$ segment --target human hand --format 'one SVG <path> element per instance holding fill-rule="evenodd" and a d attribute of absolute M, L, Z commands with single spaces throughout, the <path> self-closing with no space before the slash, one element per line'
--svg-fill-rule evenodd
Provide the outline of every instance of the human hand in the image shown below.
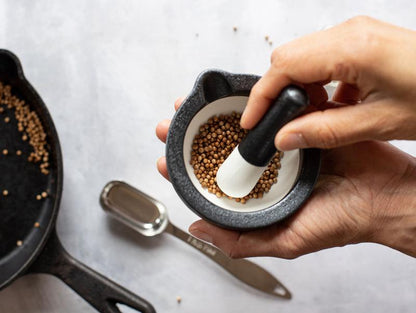
<path fill-rule="evenodd" d="M 294 258 L 304 254 L 332 247 L 367 241 L 381 243 L 416 257 L 416 198 L 413 193 L 416 188 L 416 159 L 386 143 L 372 141 L 359 143 L 323 152 L 321 175 L 314 191 L 303 207 L 294 215 L 281 223 L 262 229 L 246 232 L 239 232 L 222 229 L 202 220 L 191 225 L 189 231 L 195 236 L 217 246 L 231 257 L 266 256 L 273 256 L 285 258 Z M 157 125 L 156 134 L 165 143 L 170 121 L 165 119 Z M 163 156 L 157 163 L 159 172 L 168 179 L 166 161 Z M 178 99 L 175 103 L 175 110 L 179 107 L 183 99 Z"/>
<path fill-rule="evenodd" d="M 322 85 L 332 80 L 340 81 L 331 106 L 326 105 L 315 112 L 303 115 L 284 126 L 276 136 L 275 144 L 282 151 L 308 147 L 331 148 L 366 140 L 416 139 L 416 32 L 391 25 L 366 17 L 357 17 L 330 29 L 299 38 L 274 50 L 270 68 L 253 88 L 241 121 L 242 127 L 250 129 L 258 122 L 268 107 L 272 99 L 276 98 L 282 88 L 291 83 L 303 84 L 311 96 L 324 92 Z"/>
<path fill-rule="evenodd" d="M 291 83 L 301 84 L 309 94 L 312 105 L 306 114 L 290 122 L 280 130 L 276 137 L 275 143 L 280 150 L 310 147 L 339 148 L 323 152 L 322 169 L 318 183 L 310 198 L 296 214 L 281 223 L 263 229 L 247 232 L 238 232 L 222 229 L 203 221 L 199 221 L 190 226 L 190 232 L 201 239 L 211 242 L 233 257 L 266 255 L 290 258 L 331 247 L 367 241 L 381 243 L 416 257 L 416 199 L 414 192 L 416 185 L 416 160 L 387 143 L 366 140 L 416 139 L 416 70 L 416 33 L 367 18 L 359 17 L 328 30 L 307 36 L 276 49 L 272 58 L 272 66 L 253 88 L 241 122 L 243 128 L 252 128 L 267 109 L 271 99 L 275 99 L 282 88 Z M 332 79 L 342 81 L 329 103 L 323 86 Z M 169 124 L 167 120 L 157 126 L 158 137 L 165 140 Z M 167 178 L 166 161 L 162 157 L 158 162 L 159 171 Z M 180 104 L 180 100 L 175 103 L 176 109 Z"/>

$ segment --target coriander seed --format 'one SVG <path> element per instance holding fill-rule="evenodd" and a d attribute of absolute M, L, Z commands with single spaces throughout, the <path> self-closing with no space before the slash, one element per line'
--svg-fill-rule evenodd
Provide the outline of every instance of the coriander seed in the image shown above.
<path fill-rule="evenodd" d="M 8 109 L 14 109 L 14 114 L 17 121 L 17 130 L 22 133 L 22 140 L 27 141 L 33 150 L 28 157 L 28 161 L 35 163 L 41 162 L 40 171 L 45 175 L 49 173 L 48 166 L 49 168 L 49 154 L 47 147 L 46 134 L 40 119 L 36 112 L 31 110 L 29 106 L 24 101 L 11 94 L 11 85 L 5 85 L 0 81 L 0 105 L 7 106 Z M 5 117 L 4 120 L 7 124 L 10 120 L 10 117 Z M 16 154 L 21 156 L 21 152 L 19 149 Z M 0 108 L 4 111 L 3 107 Z"/>
<path fill-rule="evenodd" d="M 268 192 L 273 184 L 277 182 L 278 167 L 280 169 L 280 163 L 281 153 L 277 152 L 253 189 L 248 195 L 242 198 L 233 198 L 223 193 L 216 183 L 216 175 L 219 168 L 233 150 L 247 134 L 247 130 L 241 128 L 240 123 L 241 113 L 232 112 L 231 114 L 225 115 L 223 114 L 209 118 L 207 122 L 199 127 L 199 133 L 195 136 L 191 146 L 191 157 L 190 164 L 192 165 L 195 175 L 202 187 L 219 198 L 226 197 L 240 203 L 245 204 L 248 200 L 262 198 L 265 192 Z"/>

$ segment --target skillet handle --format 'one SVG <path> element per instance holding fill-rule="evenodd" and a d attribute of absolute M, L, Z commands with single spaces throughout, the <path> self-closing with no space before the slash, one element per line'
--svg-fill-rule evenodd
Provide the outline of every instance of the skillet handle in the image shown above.
<path fill-rule="evenodd" d="M 63 247 L 57 235 L 56 230 L 53 230 L 46 244 L 41 253 L 36 260 L 31 266 L 28 271 L 34 273 L 46 273 L 54 275 L 64 282 L 101 313 L 122 313 L 115 304 L 122 304 L 137 310 L 143 313 L 155 313 L 156 311 L 150 303 L 86 266 L 69 255 Z"/>

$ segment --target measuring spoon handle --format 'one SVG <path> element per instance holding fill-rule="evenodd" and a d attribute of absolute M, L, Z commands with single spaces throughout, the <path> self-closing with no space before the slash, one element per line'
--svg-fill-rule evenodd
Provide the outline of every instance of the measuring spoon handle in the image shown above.
<path fill-rule="evenodd" d="M 291 294 L 288 289 L 266 270 L 256 264 L 244 259 L 232 259 L 225 255 L 222 251 L 215 247 L 200 240 L 185 232 L 169 222 L 169 223 L 165 231 L 180 239 L 205 255 L 221 266 L 232 275 L 241 281 L 252 287 L 272 295 L 288 299 L 291 299 Z"/>

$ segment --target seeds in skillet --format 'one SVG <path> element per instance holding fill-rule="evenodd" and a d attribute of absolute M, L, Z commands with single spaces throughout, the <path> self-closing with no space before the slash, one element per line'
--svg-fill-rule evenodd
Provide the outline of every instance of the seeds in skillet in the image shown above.
<path fill-rule="evenodd" d="M 16 153 L 16 155 L 20 156 L 22 153 L 22 151 L 21 150 L 17 150 Z"/>
<path fill-rule="evenodd" d="M 31 110 L 29 106 L 22 100 L 11 94 L 11 87 L 0 82 L 0 105 L 6 106 L 10 109 L 14 109 L 15 116 L 17 123 L 17 130 L 22 133 L 22 140 L 28 142 L 34 150 L 29 154 L 28 161 L 31 162 L 36 163 L 40 162 L 40 170 L 45 175 L 49 173 L 49 153 L 47 147 L 46 134 L 40 119 L 35 111 Z M 9 122 L 11 118 L 5 117 L 5 122 Z"/>
<path fill-rule="evenodd" d="M 2 196 L 7 196 L 9 194 L 8 190 L 3 190 L 2 194 L 4 195 Z"/>
<path fill-rule="evenodd" d="M 18 240 L 16 244 L 16 245 L 20 247 L 21 245 L 22 247 L 23 242 L 20 240 Z"/>
<path fill-rule="evenodd" d="M 241 114 L 234 112 L 228 115 L 213 116 L 204 124 L 200 126 L 199 132 L 194 138 L 191 149 L 191 159 L 190 163 L 194 169 L 194 173 L 203 188 L 205 188 L 211 193 L 215 194 L 218 198 L 225 197 L 233 199 L 237 202 L 244 204 L 250 199 L 255 199 L 262 198 L 265 192 L 269 191 L 273 184 L 277 182 L 278 169 L 280 168 L 280 163 L 281 153 L 277 152 L 253 189 L 248 195 L 242 198 L 233 198 L 224 194 L 218 186 L 216 182 L 216 177 L 218 169 L 232 151 L 241 141 L 248 132 L 240 127 L 240 122 Z"/>
<path fill-rule="evenodd" d="M 2 153 L 4 154 L 2 155 L 7 155 L 8 154 L 8 150 L 7 149 L 3 149 Z"/>
<path fill-rule="evenodd" d="M 41 193 L 42 198 L 46 198 L 48 196 L 47 191 L 46 193 L 45 191 Z"/>
<path fill-rule="evenodd" d="M 37 196 L 36 194 L 36 199 L 39 200 L 43 199 L 42 198 L 42 196 L 38 194 Z"/>
<path fill-rule="evenodd" d="M 39 222 L 35 222 L 34 225 L 35 228 L 39 228 L 40 227 L 40 223 Z"/>

